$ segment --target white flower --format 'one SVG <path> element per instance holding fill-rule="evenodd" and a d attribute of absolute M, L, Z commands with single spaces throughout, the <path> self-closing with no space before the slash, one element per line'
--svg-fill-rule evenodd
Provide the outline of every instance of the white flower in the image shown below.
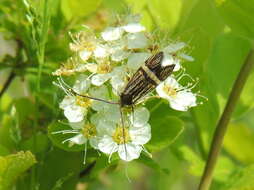
<path fill-rule="evenodd" d="M 145 60 L 146 60 L 152 55 L 151 53 L 141 52 L 139 53 L 132 53 L 129 57 L 127 63 L 128 68 L 133 69 L 135 72 L 143 63 L 144 65 Z"/>
<path fill-rule="evenodd" d="M 158 85 L 158 86 L 156 89 L 156 90 L 160 97 L 167 99 L 169 101 L 170 105 L 171 108 L 180 111 L 186 111 L 189 109 L 187 108 L 193 107 L 197 105 L 196 100 L 196 95 L 192 93 L 189 89 L 185 88 L 178 83 L 174 78 L 170 77 L 168 77 L 165 81 Z"/>
<path fill-rule="evenodd" d="M 109 122 L 111 121 L 101 123 L 101 127 L 107 129 L 107 130 L 99 142 L 98 145 L 99 150 L 111 156 L 114 152 L 118 152 L 120 158 L 125 161 L 130 161 L 139 158 L 141 151 L 146 149 L 142 146 L 150 140 L 151 136 L 151 127 L 147 122 L 149 118 L 149 111 L 145 108 L 140 108 L 134 111 L 134 116 L 131 114 L 129 118 L 130 123 L 125 122 L 125 127 L 120 123 Z"/>
<path fill-rule="evenodd" d="M 102 38 L 106 41 L 112 41 L 120 39 L 120 37 L 121 37 L 123 33 L 123 29 L 120 27 L 109 27 L 105 29 L 101 34 Z"/>
<path fill-rule="evenodd" d="M 131 33 L 135 33 L 145 31 L 145 27 L 139 23 L 128 23 L 128 24 L 122 27 L 125 31 Z"/>
<path fill-rule="evenodd" d="M 145 37 L 144 33 L 135 33 L 131 34 L 128 34 L 127 37 L 127 45 L 128 49 L 139 49 L 146 48 L 148 45 L 148 40 L 146 36 Z"/>
<path fill-rule="evenodd" d="M 90 100 L 90 99 L 78 96 L 66 95 L 63 100 L 60 104 L 60 108 L 64 110 L 64 114 L 66 118 L 67 118 L 69 122 L 79 122 L 83 120 L 85 115 L 86 115 L 89 107 L 91 106 L 92 100 Z M 85 94 L 88 89 L 90 85 L 90 81 L 89 80 L 88 81 L 86 76 L 82 76 L 79 80 L 78 79 L 73 87 L 73 88 L 76 92 L 81 94 Z"/>
<path fill-rule="evenodd" d="M 87 143 L 89 142 L 90 146 L 95 149 L 98 149 L 98 144 L 100 139 L 100 135 L 102 132 L 96 126 L 99 124 L 92 117 L 90 122 L 84 120 L 80 122 L 73 123 L 69 123 L 69 125 L 72 129 L 56 131 L 51 134 L 74 134 L 74 136 L 70 138 L 64 140 L 62 143 L 64 143 L 68 142 L 69 144 L 69 146 L 73 146 L 74 144 L 81 145 L 85 144 L 85 148 L 84 163 L 83 161 L 84 165 L 86 161 Z"/>
<path fill-rule="evenodd" d="M 162 66 L 166 66 L 174 64 L 175 65 L 174 70 L 175 71 L 179 71 L 181 67 L 180 62 L 181 59 L 188 61 L 194 61 L 194 59 L 190 56 L 186 54 L 181 52 L 186 46 L 187 45 L 183 42 L 179 42 L 177 43 L 173 43 L 167 46 L 163 49 L 164 55 L 164 57 L 162 62 Z"/>

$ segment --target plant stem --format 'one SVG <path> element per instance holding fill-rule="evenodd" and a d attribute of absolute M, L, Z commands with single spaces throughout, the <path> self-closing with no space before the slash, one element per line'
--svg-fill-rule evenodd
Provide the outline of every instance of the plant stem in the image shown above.
<path fill-rule="evenodd" d="M 9 75 L 3 86 L 3 87 L 0 92 L 0 99 L 2 96 L 8 88 L 11 83 L 15 77 L 16 75 L 14 71 L 12 70 Z"/>
<path fill-rule="evenodd" d="M 252 67 L 254 63 L 254 54 L 253 50 L 251 50 L 237 77 L 236 81 L 235 81 L 224 110 L 220 119 L 217 125 L 213 138 L 206 165 L 199 186 L 198 190 L 209 190 L 210 185 L 212 181 L 213 172 L 222 146 L 223 139 L 225 135 L 229 121 L 239 98 L 245 84 L 250 73 Z"/>

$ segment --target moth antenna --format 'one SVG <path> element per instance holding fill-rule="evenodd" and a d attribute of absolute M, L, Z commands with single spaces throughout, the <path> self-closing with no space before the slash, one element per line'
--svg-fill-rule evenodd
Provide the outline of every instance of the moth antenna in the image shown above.
<path fill-rule="evenodd" d="M 83 163 L 85 166 L 86 162 L 87 150 L 87 141 L 85 144 L 84 157 Z"/>
<path fill-rule="evenodd" d="M 82 97 L 91 99 L 103 102 L 110 104 L 119 104 L 119 102 L 113 102 L 98 98 L 93 97 L 80 94 L 73 90 L 72 87 L 69 86 L 62 78 L 63 77 L 59 77 L 57 78 L 59 83 L 60 84 L 54 83 L 54 84 L 64 90 L 64 92 L 68 95 L 76 96 L 80 96 Z"/>
<path fill-rule="evenodd" d="M 121 118 L 121 121 L 123 129 L 122 131 L 123 139 L 124 143 L 123 141 L 125 151 L 126 161 L 127 159 L 127 149 L 126 145 L 125 132 L 125 128 L 123 115 L 122 108 L 123 107 L 119 106 Z"/>
<path fill-rule="evenodd" d="M 126 162 L 125 167 L 125 175 L 129 183 L 131 183 L 132 182 L 129 176 L 128 171 L 128 164 Z"/>
<path fill-rule="evenodd" d="M 131 108 L 132 114 L 132 123 L 134 123 L 135 119 L 134 108 L 132 104 Z"/>

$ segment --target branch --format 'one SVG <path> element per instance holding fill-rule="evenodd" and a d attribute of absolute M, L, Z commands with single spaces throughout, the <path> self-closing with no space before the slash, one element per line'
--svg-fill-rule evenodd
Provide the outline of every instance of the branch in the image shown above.
<path fill-rule="evenodd" d="M 9 75 L 3 86 L 3 87 L 0 92 L 0 99 L 2 97 L 5 92 L 8 88 L 11 83 L 15 77 L 16 75 L 14 71 L 12 70 Z"/>
<path fill-rule="evenodd" d="M 223 139 L 225 135 L 229 121 L 239 99 L 244 86 L 250 73 L 252 67 L 254 63 L 254 54 L 253 50 L 251 50 L 245 62 L 240 71 L 234 84 L 229 97 L 226 105 L 222 115 L 217 125 L 214 136 L 212 142 L 208 158 L 203 175 L 202 176 L 200 184 L 198 189 L 201 190 L 208 190 L 212 181 L 213 172 L 222 146 Z"/>

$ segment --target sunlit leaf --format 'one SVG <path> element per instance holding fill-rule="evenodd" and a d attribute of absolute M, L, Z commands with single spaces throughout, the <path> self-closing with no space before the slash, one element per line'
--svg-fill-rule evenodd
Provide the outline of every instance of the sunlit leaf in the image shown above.
<path fill-rule="evenodd" d="M 200 176 L 202 175 L 205 164 L 205 162 L 194 152 L 188 147 L 186 146 L 182 146 L 180 149 L 183 155 L 183 158 L 189 162 L 190 163 L 189 172 L 194 175 L 196 176 Z M 219 181 L 227 181 L 230 176 L 234 170 L 235 169 L 234 165 L 230 159 L 226 157 L 222 156 L 220 156 L 218 162 L 217 162 L 214 174 L 214 178 Z"/>
<path fill-rule="evenodd" d="M 17 178 L 19 176 L 25 171 L 37 162 L 36 161 L 34 155 L 30 152 L 29 151 L 25 152 L 21 151 L 23 152 L 19 152 L 16 154 L 9 155 L 4 157 L 0 157 L 0 190 L 10 190 L 14 182 Z"/>
<path fill-rule="evenodd" d="M 254 143 L 253 138 L 254 140 L 254 133 L 252 129 L 247 126 L 243 123 L 231 123 L 228 127 L 228 128 L 224 141 L 224 145 L 225 149 L 237 159 L 244 162 L 249 163 L 253 163 L 254 161 L 254 156 L 253 151 Z"/>
<path fill-rule="evenodd" d="M 228 26 L 233 30 L 231 31 L 247 37 L 254 38 L 254 21 L 253 16 L 254 8 L 254 4 L 252 0 L 215 0 L 215 3 L 218 9 L 218 11 Z"/>
<path fill-rule="evenodd" d="M 228 183 L 224 183 L 220 189 L 221 190 L 253 190 L 254 188 L 254 165 L 250 165 L 248 166 L 240 169 L 235 172 L 230 178 L 227 182 Z"/>
<path fill-rule="evenodd" d="M 62 0 L 61 7 L 62 11 L 64 15 L 67 19 L 68 20 L 75 17 L 83 17 L 88 15 L 95 11 L 101 3 L 101 0 L 83 1 L 85 0 Z"/>

